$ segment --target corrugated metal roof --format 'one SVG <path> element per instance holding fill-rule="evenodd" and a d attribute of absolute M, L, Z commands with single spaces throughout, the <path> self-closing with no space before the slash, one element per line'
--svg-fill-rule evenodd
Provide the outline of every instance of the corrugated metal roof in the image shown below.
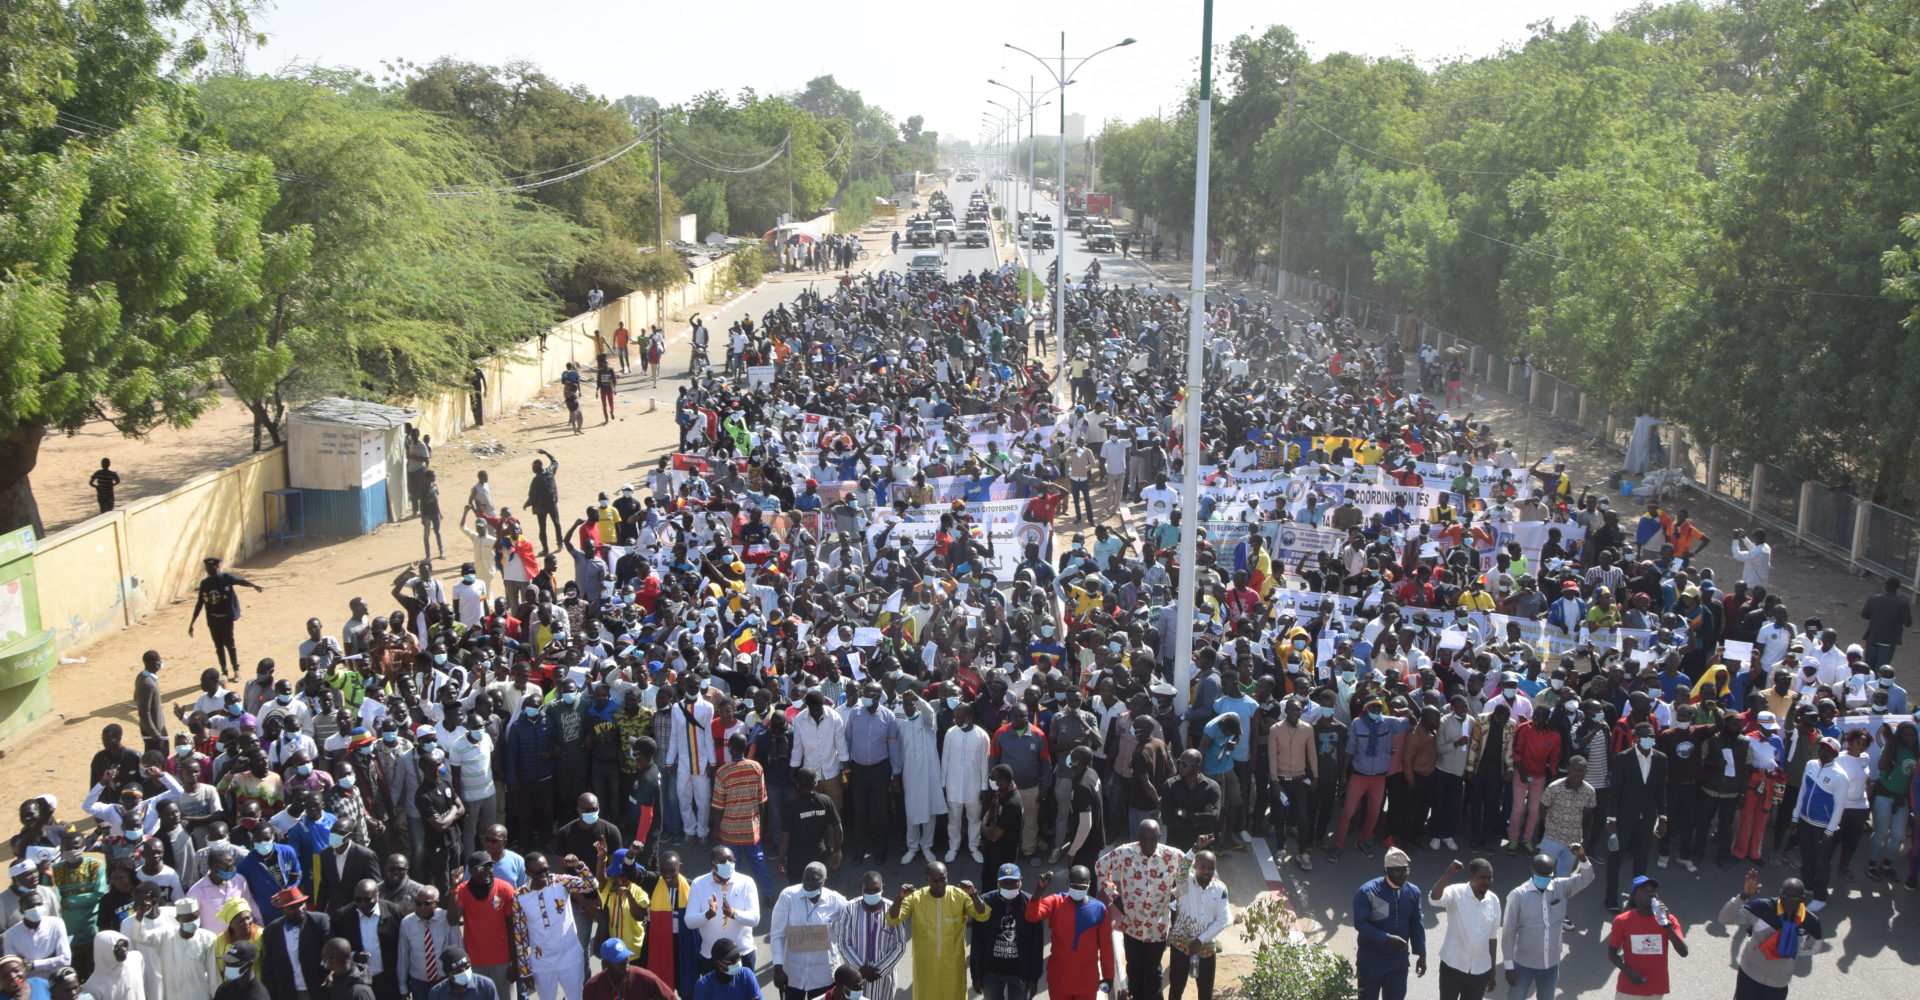
<path fill-rule="evenodd" d="M 370 402 L 336 398 L 330 398 L 314 401 L 289 412 L 289 422 L 297 421 L 352 426 L 371 429 L 387 429 L 403 425 L 419 416 L 422 411 Z"/>

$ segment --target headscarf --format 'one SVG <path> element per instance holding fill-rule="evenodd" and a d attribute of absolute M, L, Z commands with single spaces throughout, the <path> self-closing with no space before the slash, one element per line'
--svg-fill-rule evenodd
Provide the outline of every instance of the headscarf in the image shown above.
<path fill-rule="evenodd" d="M 93 973 L 83 986 L 83 992 L 98 1000 L 145 1000 L 144 959 L 127 938 L 117 931 L 100 931 L 93 939 L 94 961 Z M 115 949 L 122 944 L 128 946 L 124 960 L 115 958 Z"/>
<path fill-rule="evenodd" d="M 1716 664 L 1706 670 L 1692 688 L 1690 701 L 1697 704 L 1708 701 L 1721 702 L 1730 694 L 1730 685 L 1728 679 L 1728 670 L 1724 665 Z"/>

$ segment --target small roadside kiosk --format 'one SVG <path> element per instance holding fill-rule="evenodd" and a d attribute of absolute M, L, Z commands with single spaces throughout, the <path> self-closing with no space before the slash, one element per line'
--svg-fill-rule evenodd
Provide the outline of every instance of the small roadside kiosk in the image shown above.
<path fill-rule="evenodd" d="M 300 491 L 304 532 L 312 535 L 346 537 L 368 534 L 382 523 L 401 520 L 408 505 L 405 465 L 405 428 L 421 411 L 368 402 L 335 398 L 315 401 L 292 411 L 288 417 L 287 455 L 289 487 Z"/>
<path fill-rule="evenodd" d="M 50 676 L 55 664 L 54 629 L 42 628 L 34 564 L 36 539 L 31 526 L 0 535 L 0 738 L 16 733 L 35 720 L 51 712 Z"/>

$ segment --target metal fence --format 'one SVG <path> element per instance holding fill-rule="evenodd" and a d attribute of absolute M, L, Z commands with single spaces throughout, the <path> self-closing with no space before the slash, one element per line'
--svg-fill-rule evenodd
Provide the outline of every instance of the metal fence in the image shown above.
<path fill-rule="evenodd" d="M 1920 522 L 1913 517 L 1855 497 L 1848 491 L 1794 475 L 1780 465 L 1738 457 L 1680 424 L 1666 424 L 1654 436 L 1656 464 L 1680 469 L 1694 487 L 1767 528 L 1777 539 L 1816 549 L 1858 571 L 1897 576 L 1910 587 L 1920 581 Z M 1631 443 L 1637 414 L 1631 406 L 1585 393 L 1577 385 L 1535 368 L 1528 360 L 1501 355 L 1412 318 L 1388 304 L 1356 295 L 1344 300 L 1342 312 L 1362 328 L 1378 334 L 1398 333 L 1409 347 L 1431 344 L 1443 352 L 1458 349 L 1477 388 L 1504 392 L 1624 453 Z M 1273 283 L 1284 289 L 1284 297 L 1316 314 L 1341 290 L 1300 274 L 1287 274 Z"/>

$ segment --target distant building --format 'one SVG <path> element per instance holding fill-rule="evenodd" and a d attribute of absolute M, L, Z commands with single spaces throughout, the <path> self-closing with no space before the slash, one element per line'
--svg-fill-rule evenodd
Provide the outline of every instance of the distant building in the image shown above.
<path fill-rule="evenodd" d="M 1070 113 L 1065 116 L 1065 138 L 1071 142 L 1083 141 L 1086 133 L 1086 118 L 1084 114 Z"/>

